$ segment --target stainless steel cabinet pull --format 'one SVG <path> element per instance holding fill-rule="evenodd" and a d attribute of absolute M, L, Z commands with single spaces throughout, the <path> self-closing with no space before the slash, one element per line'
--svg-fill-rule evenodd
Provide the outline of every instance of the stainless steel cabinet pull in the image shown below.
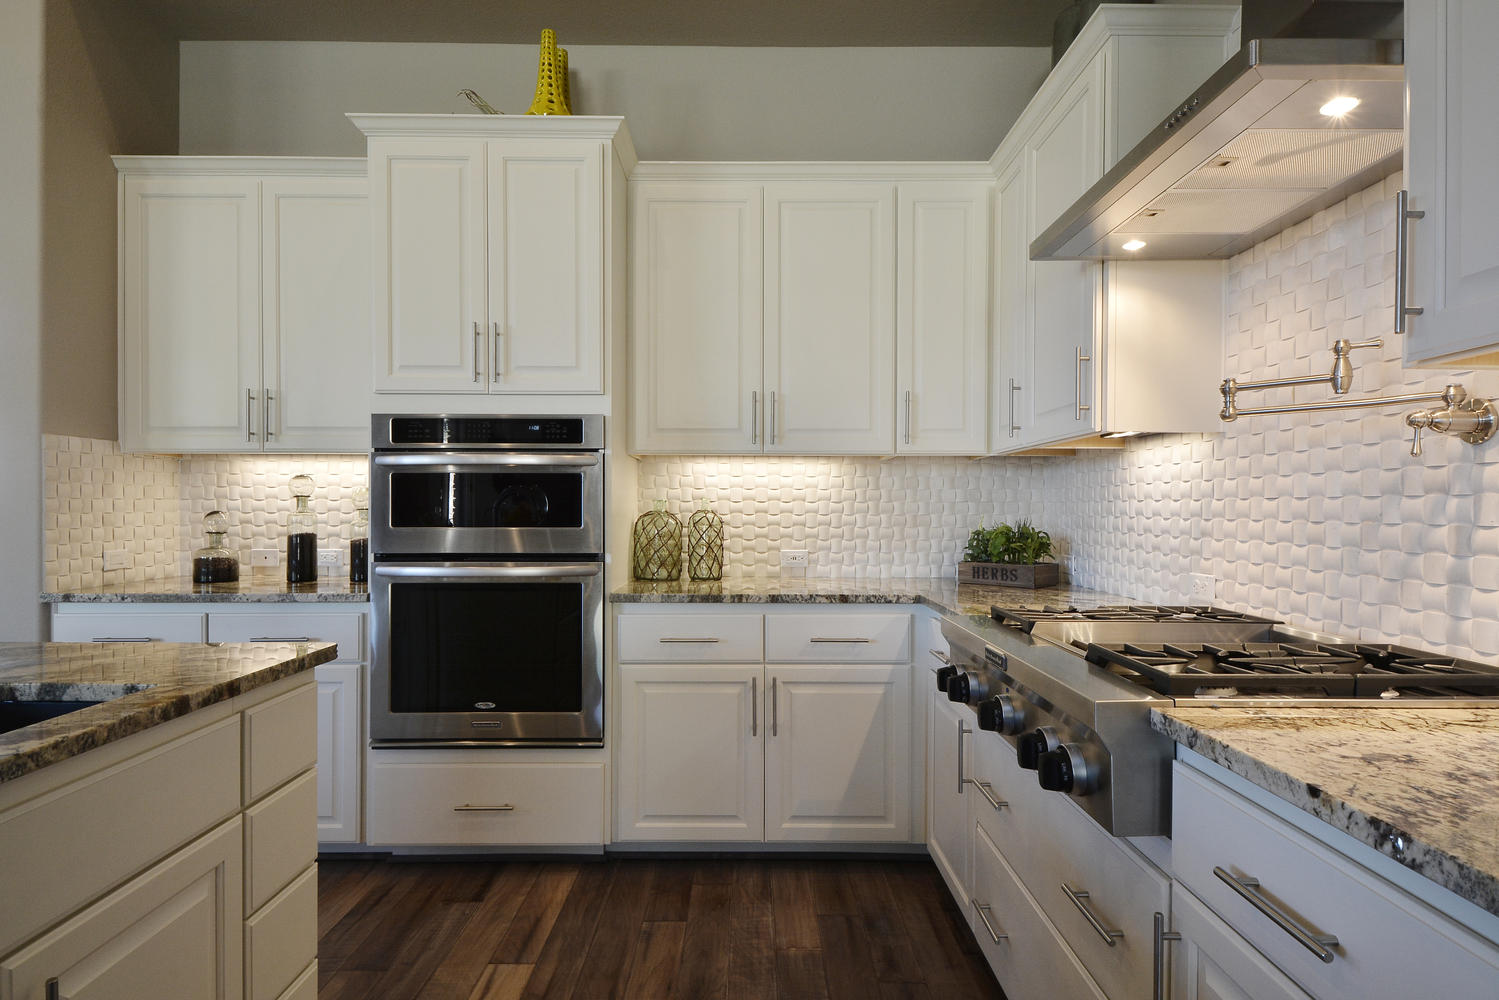
<path fill-rule="evenodd" d="M 838 643 L 869 644 L 874 642 L 875 640 L 871 638 L 859 637 L 812 637 L 809 641 L 813 643 Z"/>
<path fill-rule="evenodd" d="M 1075 420 L 1082 420 L 1084 412 L 1091 410 L 1091 404 L 1083 403 L 1083 377 L 1082 372 L 1084 363 L 1091 362 L 1092 357 L 1083 353 L 1082 347 L 1077 347 L 1076 353 L 1075 388 L 1076 409 Z"/>
<path fill-rule="evenodd" d="M 1299 943 L 1325 963 L 1332 963 L 1336 955 L 1329 949 L 1339 946 L 1336 936 L 1311 934 L 1300 927 L 1288 916 L 1257 891 L 1261 887 L 1258 879 L 1247 876 L 1236 876 L 1219 866 L 1215 866 L 1213 872 L 1217 877 Z"/>
<path fill-rule="evenodd" d="M 287 637 L 267 636 L 251 637 L 248 641 L 253 642 L 275 642 L 298 643 L 305 643 L 313 641 L 310 637 L 303 636 Z"/>
<path fill-rule="evenodd" d="M 964 724 L 961 718 L 957 721 L 958 740 L 957 745 L 957 791 L 960 796 L 963 792 L 967 780 L 964 775 L 964 737 L 972 732 Z"/>
<path fill-rule="evenodd" d="M 945 665 L 952 665 L 952 661 L 948 655 L 937 649 L 930 649 L 929 654 L 936 660 Z"/>
<path fill-rule="evenodd" d="M 1008 806 L 1008 801 L 999 799 L 994 793 L 993 787 L 990 783 L 975 779 L 969 779 L 967 783 L 971 784 L 977 788 L 983 796 L 996 811 Z"/>
<path fill-rule="evenodd" d="M 474 345 L 473 350 L 473 380 L 476 384 L 481 381 L 480 370 L 480 364 L 482 341 L 482 336 L 478 322 L 476 320 L 473 324 Z"/>
<path fill-rule="evenodd" d="M 659 637 L 658 643 L 686 643 L 690 644 L 697 643 L 717 643 L 721 641 L 718 637 Z"/>
<path fill-rule="evenodd" d="M 912 394 L 909 389 L 904 392 L 904 443 L 908 445 L 911 443 L 912 425 Z"/>
<path fill-rule="evenodd" d="M 1008 379 L 1008 386 L 1009 426 L 1008 433 L 1010 437 L 1014 437 L 1021 428 L 1016 422 L 1015 417 L 1015 393 L 1021 390 L 1021 386 L 1017 385 L 1013 379 Z"/>
<path fill-rule="evenodd" d="M 768 408 L 769 428 L 769 442 L 772 446 L 776 443 L 777 393 L 772 389 L 769 394 Z"/>
<path fill-rule="evenodd" d="M 989 904 L 981 904 L 975 897 L 971 897 L 970 902 L 978 914 L 987 932 L 995 944 L 1007 939 L 1009 935 L 996 930 L 990 919 L 989 914 L 992 908 Z"/>
<path fill-rule="evenodd" d="M 503 338 L 498 322 L 494 322 L 493 327 L 493 334 L 494 338 L 493 347 L 492 372 L 492 381 L 497 383 L 501 381 L 504 373 L 503 365 L 504 361 Z"/>
<path fill-rule="evenodd" d="M 147 637 L 114 637 L 107 636 L 103 637 L 92 637 L 90 641 L 95 642 L 120 642 L 143 643 L 162 641 L 155 638 Z"/>
<path fill-rule="evenodd" d="M 45 984 L 45 1000 L 60 1000 L 60 992 L 59 981 L 57 977 L 50 977 Z"/>
<path fill-rule="evenodd" d="M 515 810 L 515 805 L 507 803 L 493 806 L 473 805 L 466 803 L 453 809 L 454 812 L 510 812 Z"/>
<path fill-rule="evenodd" d="M 274 399 L 273 393 L 267 389 L 264 394 L 262 412 L 263 440 L 269 442 L 273 440 L 274 435 L 272 430 L 273 424 L 271 416 L 271 406 Z"/>
<path fill-rule="evenodd" d="M 246 394 L 246 443 L 253 442 L 257 435 L 253 428 L 253 423 L 254 417 L 253 413 L 256 396 L 255 392 L 247 387 Z"/>
<path fill-rule="evenodd" d="M 1409 210 L 1408 205 L 1409 194 L 1407 190 L 1400 190 L 1396 197 L 1395 277 L 1394 330 L 1396 334 L 1408 333 L 1407 317 L 1423 315 L 1424 307 L 1409 307 L 1407 302 L 1408 264 L 1408 221 L 1414 219 L 1423 219 L 1426 213 L 1421 210 Z"/>
<path fill-rule="evenodd" d="M 759 431 L 759 397 L 758 390 L 752 390 L 751 441 L 752 444 L 758 444 Z"/>
<path fill-rule="evenodd" d="M 758 736 L 758 678 L 752 676 L 751 681 L 751 705 L 752 713 L 751 736 Z"/>
<path fill-rule="evenodd" d="M 771 677 L 771 705 L 772 709 L 771 732 L 772 737 L 778 736 L 778 689 L 777 678 Z"/>
<path fill-rule="evenodd" d="M 1153 987 L 1152 996 L 1153 1000 L 1166 1000 L 1167 975 L 1166 970 L 1166 942 L 1181 942 L 1182 936 L 1179 932 L 1166 932 L 1164 914 L 1156 911 L 1153 916 L 1154 926 L 1153 943 Z"/>
<path fill-rule="evenodd" d="M 1107 928 L 1093 911 L 1087 902 L 1090 898 L 1089 892 L 1084 890 L 1074 890 L 1064 882 L 1061 886 L 1064 893 L 1082 914 L 1098 935 L 1110 947 L 1115 947 L 1118 940 L 1125 936 L 1123 930 L 1111 929 Z"/>

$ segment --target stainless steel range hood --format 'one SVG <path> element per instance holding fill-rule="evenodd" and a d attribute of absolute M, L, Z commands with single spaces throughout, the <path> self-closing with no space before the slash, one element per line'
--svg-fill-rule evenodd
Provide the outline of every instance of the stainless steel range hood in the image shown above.
<path fill-rule="evenodd" d="M 1249 41 L 1030 245 L 1033 260 L 1126 259 L 1207 259 L 1229 257 L 1398 170 L 1403 146 L 1403 43 L 1397 38 L 1335 38 L 1269 37 Z M 1339 97 L 1359 99 L 1356 107 L 1339 116 L 1323 112 L 1324 105 Z M 1338 25 L 1325 9 L 1359 7 L 1359 3 L 1322 4 L 1323 21 Z M 1244 24 L 1256 25 L 1253 2 L 1245 0 Z M 1362 6 L 1398 14 L 1400 6 L 1379 2 Z M 1315 21 L 1305 17 L 1288 25 L 1292 32 Z M 1318 6 L 1301 0 L 1298 7 Z"/>

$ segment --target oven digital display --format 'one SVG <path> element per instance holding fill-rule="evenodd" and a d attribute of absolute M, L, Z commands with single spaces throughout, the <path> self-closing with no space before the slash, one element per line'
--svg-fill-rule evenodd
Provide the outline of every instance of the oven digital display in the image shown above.
<path fill-rule="evenodd" d="M 389 524 L 394 528 L 578 528 L 583 522 L 584 479 L 577 473 L 503 472 L 401 472 L 390 475 Z"/>
<path fill-rule="evenodd" d="M 584 421 L 577 418 L 444 417 L 393 417 L 390 423 L 391 443 L 397 445 L 582 445 L 584 441 Z"/>

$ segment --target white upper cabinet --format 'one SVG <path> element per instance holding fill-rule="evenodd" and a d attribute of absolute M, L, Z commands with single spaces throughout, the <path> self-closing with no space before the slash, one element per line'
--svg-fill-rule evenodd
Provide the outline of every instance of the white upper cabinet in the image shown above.
<path fill-rule="evenodd" d="M 990 184 L 982 183 L 942 182 L 907 182 L 897 188 L 898 220 L 896 299 L 898 454 L 983 454 L 987 445 L 989 215 Z"/>
<path fill-rule="evenodd" d="M 764 331 L 762 320 L 763 296 L 762 190 L 758 185 L 734 183 L 653 182 L 637 185 L 633 191 L 631 225 L 634 275 L 631 402 L 632 440 L 637 450 L 691 454 L 760 452 Z"/>
<path fill-rule="evenodd" d="M 767 185 L 765 223 L 765 330 L 766 452 L 785 454 L 891 454 L 894 449 L 894 253 L 895 191 L 891 184 L 788 183 Z"/>
<path fill-rule="evenodd" d="M 577 117 L 550 119 L 494 116 L 352 115 L 351 120 L 367 134 L 373 214 L 375 389 L 380 392 L 449 393 L 603 393 L 604 387 L 606 264 L 608 253 L 605 171 L 613 169 L 613 144 L 623 132 L 622 119 Z"/>
<path fill-rule="evenodd" d="M 1499 217 L 1499 187 L 1494 180 L 1494 164 L 1499 161 L 1499 102 L 1494 101 L 1494 51 L 1499 42 L 1499 7 L 1490 0 L 1408 0 L 1405 6 L 1405 61 L 1407 88 L 1406 182 L 1411 212 L 1424 212 L 1424 217 L 1409 221 L 1408 306 L 1422 311 L 1407 318 L 1406 363 L 1412 365 L 1499 366 L 1499 246 L 1493 221 Z"/>
<path fill-rule="evenodd" d="M 368 211 L 363 161 L 265 158 L 120 157 L 120 435 L 123 450 L 152 452 L 361 451 L 368 449 L 369 331 Z"/>
<path fill-rule="evenodd" d="M 995 256 L 991 291 L 993 298 L 993 335 L 996 377 L 990 395 L 990 446 L 997 451 L 1010 451 L 1021 444 L 1034 423 L 1032 402 L 1035 392 L 1029 324 L 1028 288 L 1030 271 L 1028 257 L 1029 214 L 1026 184 L 1028 177 L 1024 156 L 1016 155 L 1001 170 L 995 192 Z"/>

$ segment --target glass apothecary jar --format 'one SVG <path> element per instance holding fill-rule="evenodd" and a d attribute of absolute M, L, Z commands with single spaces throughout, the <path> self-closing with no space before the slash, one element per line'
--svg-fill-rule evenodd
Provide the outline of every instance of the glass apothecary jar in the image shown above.
<path fill-rule="evenodd" d="M 368 583 L 369 524 L 369 492 L 367 488 L 357 487 L 353 495 L 355 510 L 350 543 L 349 570 L 349 582 L 354 583 Z"/>
<path fill-rule="evenodd" d="M 711 509 L 707 500 L 700 500 L 688 523 L 688 573 L 691 580 L 721 580 L 723 575 L 724 520 Z"/>
<path fill-rule="evenodd" d="M 286 557 L 286 581 L 293 584 L 317 581 L 318 527 L 317 514 L 311 509 L 310 502 L 315 486 L 313 478 L 304 474 L 298 474 L 290 480 L 289 489 L 294 505 L 287 522 Z"/>
<path fill-rule="evenodd" d="M 204 516 L 202 523 L 206 538 L 206 545 L 193 553 L 192 575 L 194 584 L 207 584 L 237 582 L 239 578 L 239 559 L 223 544 L 229 527 L 227 515 L 222 510 L 213 510 Z"/>
<path fill-rule="evenodd" d="M 633 572 L 636 579 L 651 581 L 677 580 L 681 572 L 683 540 L 683 526 L 680 520 L 668 511 L 665 500 L 657 500 L 652 511 L 647 511 L 638 517 L 633 527 Z"/>

